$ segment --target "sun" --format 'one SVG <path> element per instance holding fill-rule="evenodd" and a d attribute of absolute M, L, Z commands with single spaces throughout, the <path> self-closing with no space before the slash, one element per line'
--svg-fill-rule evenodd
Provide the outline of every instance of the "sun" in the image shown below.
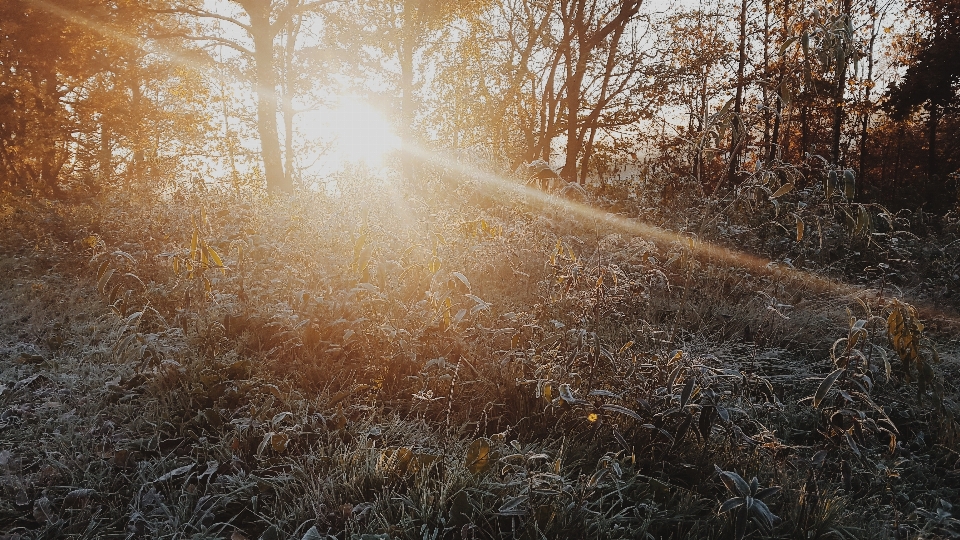
<path fill-rule="evenodd" d="M 337 108 L 332 109 L 326 116 L 326 126 L 329 130 L 329 134 L 334 140 L 334 151 L 339 159 L 345 162 L 364 164 L 371 167 L 382 167 L 387 156 L 399 147 L 399 139 L 395 134 L 391 125 L 376 109 L 352 95 L 340 98 Z"/>

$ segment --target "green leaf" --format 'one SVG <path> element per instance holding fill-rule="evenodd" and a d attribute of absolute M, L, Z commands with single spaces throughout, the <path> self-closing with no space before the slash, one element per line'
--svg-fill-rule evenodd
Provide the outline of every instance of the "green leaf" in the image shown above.
<path fill-rule="evenodd" d="M 856 187 L 855 174 L 852 169 L 845 169 L 843 173 L 843 192 L 844 196 L 848 201 L 852 201 L 855 197 Z"/>
<path fill-rule="evenodd" d="M 746 497 L 750 495 L 750 488 L 748 483 L 738 474 L 732 471 L 725 471 L 719 470 L 719 474 L 721 479 L 729 491 L 740 497 Z"/>
<path fill-rule="evenodd" d="M 817 408 L 839 376 L 845 371 L 845 368 L 838 368 L 826 377 L 819 386 L 814 396 L 813 407 Z"/>
<path fill-rule="evenodd" d="M 608 411 L 620 413 L 630 417 L 641 423 L 643 422 L 643 420 L 638 413 L 625 407 L 613 404 L 606 404 L 601 406 L 601 409 Z"/>
<path fill-rule="evenodd" d="M 758 499 L 754 499 L 752 508 L 753 512 L 762 518 L 761 523 L 767 531 L 772 529 L 778 517 L 772 513 L 764 502 Z"/>
<path fill-rule="evenodd" d="M 312 526 L 306 531 L 301 540 L 323 540 L 324 536 L 320 533 L 316 526 Z"/>
<path fill-rule="evenodd" d="M 511 516 L 521 516 L 527 513 L 523 505 L 528 500 L 528 496 L 524 495 L 510 498 L 499 508 L 498 512 L 500 515 Z"/>
<path fill-rule="evenodd" d="M 680 397 L 680 409 L 684 408 L 692 393 L 694 387 L 695 381 L 695 377 L 690 377 L 685 384 Z"/>
<path fill-rule="evenodd" d="M 727 500 L 723 503 L 719 509 L 719 513 L 724 513 L 739 507 L 745 503 L 745 499 L 742 497 L 736 497 Z"/>
<path fill-rule="evenodd" d="M 768 497 L 774 496 L 781 491 L 781 487 L 777 486 L 773 486 L 760 490 L 756 493 L 755 498 L 762 500 Z"/>

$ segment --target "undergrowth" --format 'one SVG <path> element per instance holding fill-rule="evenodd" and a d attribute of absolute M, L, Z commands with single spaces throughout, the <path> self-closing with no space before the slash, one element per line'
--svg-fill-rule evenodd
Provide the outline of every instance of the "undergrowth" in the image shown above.
<path fill-rule="evenodd" d="M 953 287 L 959 254 L 950 229 L 921 239 L 917 217 L 855 202 L 833 187 L 845 173 L 825 172 L 825 187 L 795 189 L 787 169 L 753 178 L 725 200 L 703 199 L 667 213 L 655 194 L 606 192 L 582 195 L 584 203 L 681 232 L 671 241 L 637 236 L 602 219 L 587 220 L 524 196 L 438 179 L 413 191 L 375 177 L 287 200 L 218 190 L 186 190 L 160 194 L 105 193 L 95 202 L 70 204 L 7 196 L 2 202 L 2 380 L 0 384 L 0 530 L 6 538 L 653 538 L 927 538 L 960 536 L 952 501 L 958 500 L 957 345 L 951 300 L 930 290 Z M 740 267 L 701 248 L 719 244 L 751 251 L 767 264 Z"/>

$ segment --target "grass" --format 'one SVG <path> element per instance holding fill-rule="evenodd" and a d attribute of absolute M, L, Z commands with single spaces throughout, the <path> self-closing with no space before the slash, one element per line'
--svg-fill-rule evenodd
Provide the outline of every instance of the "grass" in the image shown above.
<path fill-rule="evenodd" d="M 640 237 L 599 217 L 591 221 L 498 188 L 480 191 L 438 174 L 417 191 L 360 178 L 335 197 L 317 194 L 286 200 L 225 192 L 111 193 L 79 205 L 5 195 L 1 202 L 0 319 L 0 534 L 5 538 L 725 538 L 737 536 L 787 538 L 948 538 L 960 535 L 951 502 L 958 500 L 956 305 L 930 289 L 949 284 L 957 264 L 949 229 L 920 238 L 909 216 L 898 216 L 900 229 L 864 236 L 827 217 L 841 205 L 819 205 L 819 235 L 785 241 L 768 208 L 714 210 L 717 202 L 703 201 L 669 211 L 650 193 L 631 198 L 593 193 L 584 202 L 686 232 L 672 240 Z M 939 350 L 940 364 L 924 349 L 930 373 L 903 366 L 887 335 L 886 320 L 895 297 L 916 306 L 927 330 L 914 336 Z M 719 509 L 732 496 L 719 469 L 782 491 L 765 501 L 777 518 L 770 529 Z M 776 264 L 743 267 L 697 248 L 711 243 L 743 248 Z M 832 385 L 823 381 L 842 367 Z"/>

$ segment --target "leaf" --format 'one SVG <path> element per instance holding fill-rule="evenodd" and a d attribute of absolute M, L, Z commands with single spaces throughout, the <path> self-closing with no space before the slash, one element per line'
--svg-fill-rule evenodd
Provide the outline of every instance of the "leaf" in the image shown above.
<path fill-rule="evenodd" d="M 781 487 L 777 486 L 773 486 L 760 490 L 756 493 L 755 498 L 762 500 L 768 497 L 774 496 L 781 491 Z"/>
<path fill-rule="evenodd" d="M 788 193 L 794 189 L 794 183 L 786 183 L 779 188 L 770 198 L 777 198 Z"/>
<path fill-rule="evenodd" d="M 792 36 L 783 42 L 780 47 L 780 55 L 781 57 L 785 56 L 786 51 L 790 45 L 798 41 L 799 36 Z"/>
<path fill-rule="evenodd" d="M 724 513 L 739 507 L 745 503 L 745 499 L 742 497 L 736 497 L 726 500 L 721 506 L 718 511 L 721 513 Z"/>
<path fill-rule="evenodd" d="M 467 469 L 476 475 L 480 474 L 486 471 L 490 468 L 492 461 L 492 452 L 490 439 L 483 437 L 473 441 L 467 451 L 465 460 Z"/>
<path fill-rule="evenodd" d="M 845 371 L 845 368 L 838 368 L 826 377 L 821 383 L 815 393 L 812 407 L 817 408 L 839 376 Z"/>
<path fill-rule="evenodd" d="M 845 169 L 843 173 L 843 192 L 844 196 L 848 201 L 852 201 L 855 198 L 855 172 L 851 169 Z"/>
<path fill-rule="evenodd" d="M 223 269 L 224 265 L 221 258 L 217 252 L 213 248 L 207 247 L 207 250 L 211 259 L 216 267 Z"/>
<path fill-rule="evenodd" d="M 834 193 L 836 187 L 838 183 L 838 178 L 837 174 L 835 170 L 831 170 L 828 174 L 825 181 L 825 198 L 829 201 L 832 197 Z"/>
<path fill-rule="evenodd" d="M 98 268 L 97 275 L 97 280 L 98 282 L 106 271 L 109 266 L 109 260 L 104 260 L 100 265 Z"/>
<path fill-rule="evenodd" d="M 754 499 L 752 508 L 753 512 L 761 516 L 762 520 L 761 522 L 765 530 L 769 530 L 773 528 L 775 521 L 779 519 L 777 516 L 772 513 L 764 502 L 758 499 Z"/>
<path fill-rule="evenodd" d="M 106 294 L 105 288 L 111 278 L 115 272 L 115 268 L 110 268 L 99 278 L 98 285 L 98 291 L 102 294 Z"/>
<path fill-rule="evenodd" d="M 185 475 L 192 471 L 196 464 L 189 464 L 172 470 L 164 474 L 152 482 L 155 483 L 161 483 L 172 479 L 176 477 Z"/>
<path fill-rule="evenodd" d="M 461 273 L 456 271 L 451 274 L 460 281 L 466 288 L 469 292 L 471 289 L 471 285 L 468 279 Z"/>
<path fill-rule="evenodd" d="M 692 393 L 694 387 L 695 381 L 695 377 L 689 377 L 681 393 L 680 400 L 680 409 L 684 408 Z"/>
<path fill-rule="evenodd" d="M 498 512 L 500 515 L 511 516 L 521 516 L 527 513 L 523 506 L 529 497 L 524 495 L 510 498 L 499 508 Z"/>
<path fill-rule="evenodd" d="M 687 414 L 682 421 L 678 429 L 672 446 L 676 447 L 675 446 L 681 443 L 687 432 L 692 422 L 693 417 L 691 414 Z"/>
<path fill-rule="evenodd" d="M 742 507 L 742 508 L 738 510 L 736 518 L 736 525 L 735 536 L 736 540 L 741 540 L 745 536 L 748 517 L 748 512 L 746 507 Z"/>
<path fill-rule="evenodd" d="M 300 540 L 323 540 L 324 536 L 320 533 L 316 526 L 311 526 L 304 534 Z"/>
<path fill-rule="evenodd" d="M 716 413 L 715 407 L 711 406 L 702 407 L 698 420 L 698 429 L 701 435 L 705 440 L 710 436 L 714 416 Z"/>
<path fill-rule="evenodd" d="M 565 402 L 571 405 L 578 403 L 579 401 L 573 394 L 570 385 L 566 383 L 560 385 L 558 389 L 559 393 L 559 398 Z"/>
<path fill-rule="evenodd" d="M 278 528 L 274 525 L 272 525 L 264 531 L 260 537 L 260 540 L 280 540 L 280 534 Z"/>
<path fill-rule="evenodd" d="M 289 443 L 289 435 L 284 432 L 274 432 L 270 437 L 270 444 L 273 449 L 276 453 L 283 453 L 286 449 Z"/>
<path fill-rule="evenodd" d="M 381 454 L 378 464 L 378 468 L 382 471 L 390 474 L 403 476 L 407 473 L 414 457 L 412 450 L 408 447 L 390 447 L 384 449 Z"/>
<path fill-rule="evenodd" d="M 799 216 L 795 216 L 796 222 L 796 241 L 801 242 L 803 238 L 804 234 L 804 223 Z"/>
<path fill-rule="evenodd" d="M 83 488 L 71 490 L 65 497 L 62 504 L 64 508 L 81 508 L 86 507 L 90 499 L 96 495 L 95 489 Z"/>
<path fill-rule="evenodd" d="M 673 394 L 673 387 L 680 373 L 683 369 L 683 366 L 678 366 L 670 375 L 668 379 L 667 390 L 667 394 Z"/>
<path fill-rule="evenodd" d="M 610 404 L 605 404 L 601 406 L 601 409 L 608 411 L 615 412 L 631 417 L 637 421 L 642 423 L 643 421 L 642 417 L 636 412 L 624 407 L 618 405 Z"/>
<path fill-rule="evenodd" d="M 718 470 L 721 479 L 729 491 L 734 494 L 741 497 L 745 497 L 750 495 L 750 486 L 738 473 L 731 471 Z"/>

